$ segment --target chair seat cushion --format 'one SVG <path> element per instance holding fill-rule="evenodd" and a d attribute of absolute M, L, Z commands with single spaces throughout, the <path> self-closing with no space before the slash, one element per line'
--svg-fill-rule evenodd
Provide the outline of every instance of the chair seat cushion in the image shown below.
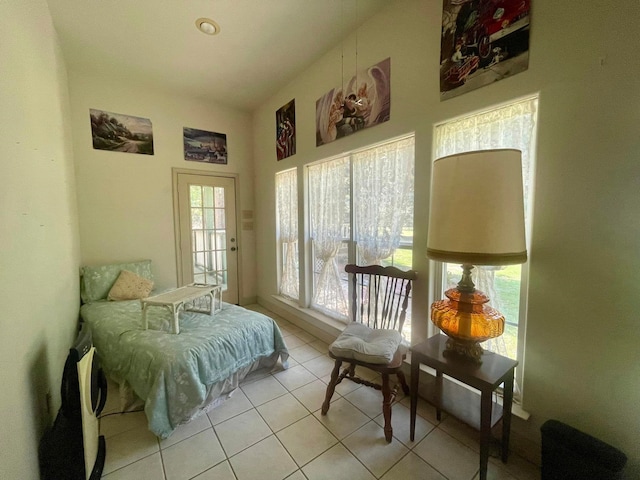
<path fill-rule="evenodd" d="M 363 362 L 377 364 L 385 364 L 390 363 L 402 341 L 401 335 L 397 330 L 379 329 L 373 329 L 361 323 L 352 322 L 342 332 L 329 348 L 333 355 L 339 357 L 357 360 Z"/>

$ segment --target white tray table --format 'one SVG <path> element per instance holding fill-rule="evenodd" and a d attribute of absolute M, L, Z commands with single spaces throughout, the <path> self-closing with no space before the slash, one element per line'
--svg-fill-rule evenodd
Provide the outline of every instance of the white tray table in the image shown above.
<path fill-rule="evenodd" d="M 191 284 L 157 295 L 141 299 L 143 323 L 144 329 L 148 329 L 147 310 L 147 306 L 161 306 L 167 308 L 173 315 L 172 332 L 179 335 L 179 313 L 181 309 L 187 311 L 193 311 L 213 315 L 222 309 L 222 286 L 218 285 L 196 284 Z"/>

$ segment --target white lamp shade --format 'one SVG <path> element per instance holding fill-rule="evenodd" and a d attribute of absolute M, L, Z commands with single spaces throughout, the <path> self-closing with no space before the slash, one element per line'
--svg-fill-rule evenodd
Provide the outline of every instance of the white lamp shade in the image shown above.
<path fill-rule="evenodd" d="M 524 263 L 527 258 L 525 236 L 521 152 L 513 149 L 501 149 L 470 152 L 440 158 L 434 162 L 433 167 L 427 250 L 428 257 L 440 261 L 478 265 L 502 265 Z"/>

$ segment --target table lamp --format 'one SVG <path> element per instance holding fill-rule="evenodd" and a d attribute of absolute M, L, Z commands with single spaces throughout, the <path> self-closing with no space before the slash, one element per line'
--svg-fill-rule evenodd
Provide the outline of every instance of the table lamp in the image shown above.
<path fill-rule="evenodd" d="M 439 261 L 462 264 L 462 278 L 455 288 L 448 289 L 445 293 L 447 299 L 434 302 L 431 307 L 431 321 L 449 337 L 446 344 L 445 355 L 457 355 L 480 364 L 483 350 L 479 343 L 503 335 L 505 318 L 501 313 L 485 304 L 490 300 L 484 293 L 475 289 L 470 273 L 474 265 L 499 266 L 524 263 L 527 259 L 525 238 L 523 186 L 521 160 L 521 151 L 512 149 L 496 149 L 470 152 L 443 157 L 435 161 L 433 165 L 427 252 L 428 258 Z"/>

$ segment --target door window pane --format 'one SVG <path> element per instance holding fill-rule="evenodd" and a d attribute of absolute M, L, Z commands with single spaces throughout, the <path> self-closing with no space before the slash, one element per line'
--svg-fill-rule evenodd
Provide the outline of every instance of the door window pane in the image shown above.
<path fill-rule="evenodd" d="M 200 186 L 196 185 L 191 185 L 190 188 L 190 205 L 193 207 L 197 207 L 202 206 L 202 191 Z"/>
<path fill-rule="evenodd" d="M 203 205 L 210 208 L 214 206 L 213 201 L 213 188 L 209 186 L 205 186 L 204 188 L 203 186 L 204 200 Z"/>
<path fill-rule="evenodd" d="M 224 229 L 225 227 L 225 213 L 224 209 L 220 208 L 216 208 L 214 211 L 215 224 L 215 228 L 218 229 Z"/>
<path fill-rule="evenodd" d="M 191 185 L 190 190 L 192 240 L 192 249 L 194 253 L 194 281 L 211 284 L 222 285 L 223 290 L 227 290 L 226 277 L 227 262 L 224 199 L 224 188 L 220 187 L 200 186 Z"/>
<path fill-rule="evenodd" d="M 223 208 L 224 210 L 225 205 L 224 192 L 224 188 L 220 187 L 215 187 L 214 189 L 215 201 L 214 206 L 217 208 Z"/>
<path fill-rule="evenodd" d="M 204 220 L 205 218 L 204 227 L 206 229 L 213 229 L 214 227 L 214 210 L 210 208 L 206 208 L 205 210 L 204 208 Z"/>
<path fill-rule="evenodd" d="M 192 229 L 201 229 L 203 226 L 202 221 L 203 221 L 202 217 L 203 217 L 202 209 L 200 208 L 192 208 L 191 211 L 191 225 Z"/>

